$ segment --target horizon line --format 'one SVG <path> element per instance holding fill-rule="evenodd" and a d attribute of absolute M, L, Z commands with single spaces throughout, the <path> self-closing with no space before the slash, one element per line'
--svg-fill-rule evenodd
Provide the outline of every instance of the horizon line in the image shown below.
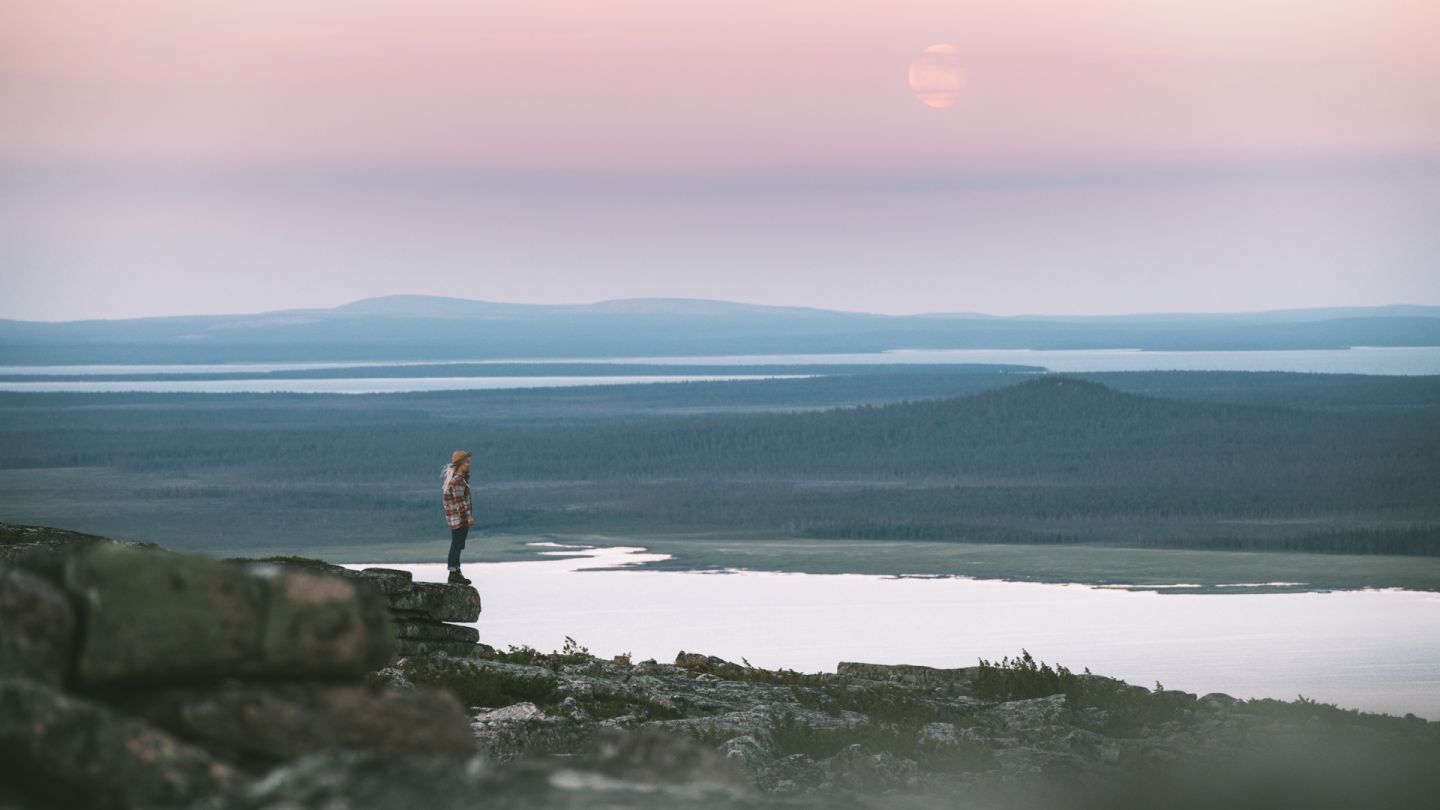
<path fill-rule="evenodd" d="M 768 304 L 728 299 L 673 296 L 642 296 L 583 302 L 552 303 L 463 298 L 419 293 L 395 293 L 356 299 L 330 306 L 289 307 L 280 309 L 240 312 L 210 312 L 131 316 L 80 318 L 68 320 L 40 320 L 0 316 L 0 322 L 61 325 L 85 323 L 175 319 L 257 317 L 317 313 L 334 313 L 359 304 L 397 299 L 406 299 L 542 309 L 583 309 L 619 304 L 656 303 L 724 305 L 764 310 L 795 310 L 819 313 L 882 318 L 968 318 L 993 320 L 1046 319 L 1066 320 L 1116 318 L 1194 318 L 1247 316 L 1341 310 L 1440 309 L 1440 303 L 1395 303 L 1372 305 L 1334 305 L 1219 311 L 1144 311 L 1068 314 L 1029 312 L 998 314 L 974 311 L 928 311 L 901 313 L 884 313 L 859 310 L 833 309 L 796 304 Z"/>

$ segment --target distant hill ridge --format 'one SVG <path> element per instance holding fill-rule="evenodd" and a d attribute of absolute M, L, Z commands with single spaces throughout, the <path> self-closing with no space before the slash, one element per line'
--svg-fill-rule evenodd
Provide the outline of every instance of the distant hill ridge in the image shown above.
<path fill-rule="evenodd" d="M 1180 451 L 1165 448 L 1179 436 L 1204 437 L 1207 442 L 1264 444 L 1328 430 L 1340 423 L 1337 416 L 1247 405 L 1210 403 L 1156 398 L 1118 391 L 1098 383 L 1062 376 L 1049 375 L 968 396 L 794 414 L 724 416 L 640 425 L 626 431 L 626 460 L 612 459 L 605 449 L 615 438 L 604 430 L 570 435 L 571 451 L 577 458 L 589 458 L 601 469 L 695 466 L 696 471 L 759 469 L 886 471 L 900 476 L 912 471 L 952 474 L 971 468 L 982 457 L 989 469 L 1022 467 L 1039 474 L 1056 458 L 1101 460 L 1134 454 L 1137 448 L 1146 447 L 1145 464 Z M 531 434 L 521 438 L 543 453 L 548 443 L 542 436 Z"/>
<path fill-rule="evenodd" d="M 972 314 L 885 315 L 692 299 L 627 299 L 575 305 L 514 304 L 429 296 L 401 295 L 361 300 L 331 309 L 301 309 L 252 314 L 51 322 L 0 320 L 0 364 L 191 363 L 253 361 L 508 359 L 568 357 L 761 354 L 869 353 L 900 349 L 1121 349 L 1184 350 L 1337 349 L 1358 346 L 1440 346 L 1440 307 L 1406 306 L 1302 310 L 1244 313 L 1099 316 L 995 316 Z"/>

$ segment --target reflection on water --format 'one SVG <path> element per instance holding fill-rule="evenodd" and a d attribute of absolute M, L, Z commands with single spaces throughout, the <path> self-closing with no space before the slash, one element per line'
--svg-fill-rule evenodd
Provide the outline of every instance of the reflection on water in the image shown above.
<path fill-rule="evenodd" d="M 485 612 L 478 623 L 482 641 L 493 646 L 527 645 L 544 650 L 559 649 L 570 635 L 602 657 L 629 652 L 635 660 L 669 661 L 683 649 L 766 667 L 831 672 L 840 660 L 959 667 L 1028 650 L 1039 658 L 1153 687 L 1154 683 L 1198 693 L 1220 691 L 1239 697 L 1310 698 L 1351 708 L 1440 719 L 1440 595 L 1395 590 L 1310 593 L 1163 594 L 1082 586 L 965 579 L 792 574 L 739 571 L 703 573 L 629 570 L 625 567 L 669 558 L 637 548 L 580 549 L 550 544 L 542 561 L 468 565 L 466 571 L 484 596 Z M 387 566 L 411 570 L 419 581 L 444 581 L 443 564 Z"/>

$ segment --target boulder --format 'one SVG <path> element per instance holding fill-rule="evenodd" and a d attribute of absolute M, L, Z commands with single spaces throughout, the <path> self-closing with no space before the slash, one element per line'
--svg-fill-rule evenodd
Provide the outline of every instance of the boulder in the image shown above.
<path fill-rule="evenodd" d="M 981 720 L 988 726 L 1002 732 L 1010 733 L 1041 730 L 1068 722 L 1071 714 L 1066 697 L 1062 693 L 1048 697 L 1006 702 L 995 706 L 981 714 Z"/>
<path fill-rule="evenodd" d="M 1236 698 L 1224 693 L 1209 693 L 1198 699 L 1202 707 L 1213 710 L 1221 710 L 1233 707 L 1239 702 Z"/>
<path fill-rule="evenodd" d="M 527 755 L 566 755 L 578 753 L 592 744 L 596 736 L 604 728 L 592 723 L 579 722 L 571 718 L 544 714 L 531 704 L 526 703 L 480 714 L 470 727 L 482 753 L 493 762 L 508 762 Z"/>
<path fill-rule="evenodd" d="M 333 747 L 357 748 L 398 753 L 473 753 L 475 746 L 466 711 L 451 693 L 436 689 L 376 690 L 354 685 L 228 683 L 210 690 L 167 690 L 152 692 L 130 702 L 128 707 L 175 734 L 246 761 L 285 761 Z"/>
<path fill-rule="evenodd" d="M 236 781 L 235 771 L 204 752 L 136 718 L 126 716 L 35 682 L 0 678 L 0 757 L 6 782 L 21 793 L 41 802 L 41 806 L 69 806 L 106 809 L 176 806 L 214 795 Z"/>
<path fill-rule="evenodd" d="M 40 577 L 18 569 L 0 568 L 0 677 L 21 677 L 57 685 L 64 681 L 71 667 L 76 625 L 74 612 L 64 593 L 58 588 Z"/>
<path fill-rule="evenodd" d="M 158 551 L 113 546 L 99 548 L 71 560 L 66 572 L 66 585 L 81 606 L 86 631 L 77 657 L 76 680 L 81 687 L 105 687 L 129 683 L 194 683 L 230 677 L 357 677 L 387 664 L 394 655 L 394 629 L 381 597 L 329 573 L 265 565 L 244 565 Z"/>
<path fill-rule="evenodd" d="M 389 605 L 392 610 L 441 621 L 474 622 L 478 620 L 481 612 L 481 600 L 477 589 L 465 585 L 421 582 L 413 584 L 411 591 L 390 595 Z"/>

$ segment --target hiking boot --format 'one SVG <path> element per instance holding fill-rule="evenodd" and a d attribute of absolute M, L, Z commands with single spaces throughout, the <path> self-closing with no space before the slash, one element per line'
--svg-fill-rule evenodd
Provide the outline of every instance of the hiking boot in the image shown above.
<path fill-rule="evenodd" d="M 449 572 L 448 584 L 453 584 L 470 585 L 472 581 L 464 576 L 459 570 L 453 570 Z"/>

